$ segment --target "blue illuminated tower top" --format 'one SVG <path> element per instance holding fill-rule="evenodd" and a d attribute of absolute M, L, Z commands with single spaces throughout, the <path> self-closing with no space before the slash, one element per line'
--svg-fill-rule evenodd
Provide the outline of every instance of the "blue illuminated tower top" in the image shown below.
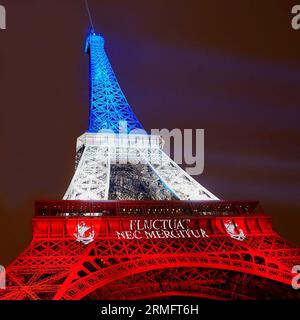
<path fill-rule="evenodd" d="M 90 57 L 90 99 L 89 132 L 96 133 L 100 131 L 111 130 L 116 133 L 119 133 L 119 129 L 120 121 L 127 121 L 127 133 L 135 129 L 144 129 L 133 112 L 126 98 L 121 89 L 104 49 L 104 38 L 100 35 L 91 30 L 88 35 L 86 41 L 86 51 Z"/>

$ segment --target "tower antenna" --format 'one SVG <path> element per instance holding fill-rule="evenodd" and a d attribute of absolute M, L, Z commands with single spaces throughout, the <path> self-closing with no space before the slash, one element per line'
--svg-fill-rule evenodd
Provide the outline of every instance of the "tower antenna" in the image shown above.
<path fill-rule="evenodd" d="M 94 30 L 94 27 L 92 18 L 88 2 L 88 0 L 85 0 L 85 4 L 87 12 L 89 18 L 90 24 L 93 30 Z"/>

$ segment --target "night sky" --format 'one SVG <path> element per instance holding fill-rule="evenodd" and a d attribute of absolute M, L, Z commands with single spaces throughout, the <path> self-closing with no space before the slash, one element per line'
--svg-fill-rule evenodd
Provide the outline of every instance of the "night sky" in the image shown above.
<path fill-rule="evenodd" d="M 291 29 L 291 8 L 296 1 L 239 0 L 225 1 L 198 0 L 194 1 L 106 1 L 90 0 L 95 27 L 106 38 L 106 50 L 124 92 L 139 119 L 147 130 L 154 128 L 182 128 L 205 129 L 205 169 L 203 174 L 195 178 L 220 198 L 236 200 L 259 199 L 267 214 L 272 215 L 274 228 L 287 239 L 300 243 L 300 166 L 299 129 L 300 115 L 299 99 L 300 89 L 300 31 Z M 83 0 L 0 0 L 7 10 L 7 31 L 0 30 L 0 180 L 0 264 L 7 265 L 29 244 L 31 237 L 31 221 L 34 211 L 34 201 L 38 199 L 61 199 L 73 175 L 76 138 L 88 129 L 88 56 L 83 52 L 88 23 Z"/>

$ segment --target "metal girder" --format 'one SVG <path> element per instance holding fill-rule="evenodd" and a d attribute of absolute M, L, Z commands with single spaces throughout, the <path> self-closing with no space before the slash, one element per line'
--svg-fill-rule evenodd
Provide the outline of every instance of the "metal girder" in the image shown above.
<path fill-rule="evenodd" d="M 156 148 L 149 150 L 140 150 L 143 155 L 145 160 L 150 164 L 153 169 L 164 183 L 175 193 L 180 200 L 218 200 L 218 198 L 189 175 L 172 160 L 169 156 L 164 153 L 162 149 Z"/>
<path fill-rule="evenodd" d="M 77 169 L 71 182 L 69 187 L 66 192 L 64 198 L 66 200 L 76 199 L 81 200 L 96 200 L 107 199 L 108 195 L 109 185 L 109 176 L 110 164 L 109 149 L 96 146 L 87 146 L 84 151 L 79 162 Z"/>

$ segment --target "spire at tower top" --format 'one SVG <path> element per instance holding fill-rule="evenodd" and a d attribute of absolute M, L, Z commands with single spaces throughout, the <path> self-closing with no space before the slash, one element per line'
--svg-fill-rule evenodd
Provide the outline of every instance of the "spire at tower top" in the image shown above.
<path fill-rule="evenodd" d="M 119 133 L 120 122 L 127 121 L 127 133 L 135 129 L 144 129 L 133 112 L 126 98 L 121 89 L 104 49 L 104 38 L 95 32 L 94 28 L 92 26 L 86 40 L 86 47 L 85 51 L 90 55 L 90 99 L 89 132 L 98 132 L 102 130 L 111 130 L 116 133 Z"/>
<path fill-rule="evenodd" d="M 93 21 L 91 13 L 88 2 L 88 0 L 85 0 L 85 4 L 89 20 L 90 24 L 92 29 L 94 29 Z"/>

